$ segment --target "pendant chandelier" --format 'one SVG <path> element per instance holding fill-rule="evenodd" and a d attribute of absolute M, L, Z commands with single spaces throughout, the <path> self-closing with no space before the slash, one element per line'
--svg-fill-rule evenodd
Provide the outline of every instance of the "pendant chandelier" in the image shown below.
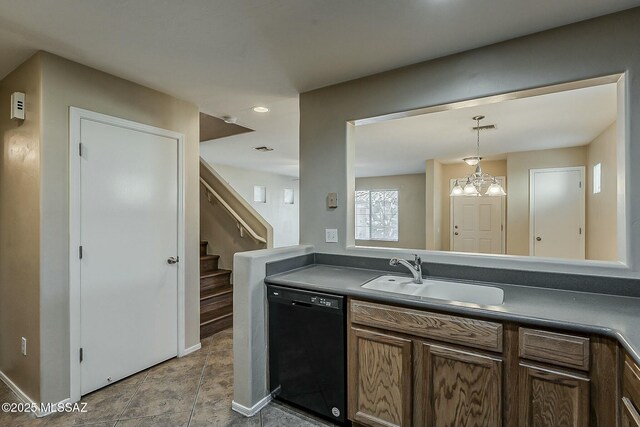
<path fill-rule="evenodd" d="M 483 188 L 487 188 L 483 195 L 490 196 L 505 196 L 506 192 L 494 176 L 483 172 L 481 167 L 480 146 L 480 120 L 484 119 L 484 116 L 480 115 L 472 118 L 476 123 L 477 136 L 476 153 L 476 157 L 467 157 L 463 159 L 468 165 L 475 165 L 475 172 L 467 176 L 463 180 L 463 185 L 460 184 L 459 180 L 456 180 L 450 196 L 482 196 Z"/>

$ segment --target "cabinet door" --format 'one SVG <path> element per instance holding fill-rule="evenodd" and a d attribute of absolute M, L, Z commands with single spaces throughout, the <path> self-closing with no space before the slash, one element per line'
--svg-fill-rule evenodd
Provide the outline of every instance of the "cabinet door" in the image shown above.
<path fill-rule="evenodd" d="M 640 427 L 640 415 L 633 404 L 628 398 L 624 397 L 622 400 L 622 422 L 621 427 Z"/>
<path fill-rule="evenodd" d="M 483 426 L 492 427 L 500 426 L 502 422 L 502 359 L 484 355 L 472 351 L 462 350 L 421 342 L 416 342 L 416 381 L 414 401 L 416 425 L 435 427 L 479 427 Z"/>
<path fill-rule="evenodd" d="M 412 340 L 401 338 L 395 336 L 352 327 L 350 332 L 349 369 L 349 412 L 351 420 L 370 426 L 390 427 L 411 425 L 412 352 Z"/>
<path fill-rule="evenodd" d="M 589 378 L 583 375 L 521 363 L 520 368 L 520 394 L 519 398 L 520 404 L 520 427 L 587 427 L 589 423 Z"/>

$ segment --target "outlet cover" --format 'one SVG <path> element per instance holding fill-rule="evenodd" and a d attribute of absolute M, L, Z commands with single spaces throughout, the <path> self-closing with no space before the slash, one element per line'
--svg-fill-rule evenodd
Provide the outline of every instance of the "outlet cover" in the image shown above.
<path fill-rule="evenodd" d="M 326 237 L 326 242 L 329 243 L 338 243 L 338 236 L 337 229 L 325 229 Z"/>

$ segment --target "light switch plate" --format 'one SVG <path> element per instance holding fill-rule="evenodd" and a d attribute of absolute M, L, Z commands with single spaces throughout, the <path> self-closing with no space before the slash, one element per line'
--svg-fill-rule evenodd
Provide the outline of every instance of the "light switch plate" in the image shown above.
<path fill-rule="evenodd" d="M 333 192 L 335 193 L 328 193 L 327 198 L 327 202 L 328 208 L 333 209 L 338 207 L 338 198 L 337 193 Z"/>
<path fill-rule="evenodd" d="M 337 229 L 325 229 L 326 235 L 326 242 L 329 243 L 338 243 L 338 236 Z"/>

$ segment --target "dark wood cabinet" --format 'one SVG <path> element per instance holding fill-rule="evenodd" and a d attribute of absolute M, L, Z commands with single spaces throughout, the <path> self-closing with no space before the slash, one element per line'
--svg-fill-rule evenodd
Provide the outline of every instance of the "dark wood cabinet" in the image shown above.
<path fill-rule="evenodd" d="M 585 427 L 640 427 L 639 403 L 640 399 L 640 367 L 629 358 L 621 359 L 619 344 L 615 340 L 595 335 L 568 334 L 558 331 L 530 328 L 515 324 L 426 311 L 353 299 L 349 301 L 349 352 L 348 359 L 349 391 L 349 418 L 359 425 L 381 427 L 405 426 L 426 427 Z M 621 361 L 624 366 L 624 388 L 621 379 Z"/>
<path fill-rule="evenodd" d="M 622 400 L 622 423 L 622 427 L 640 427 L 640 367 L 627 355 L 624 357 L 622 369 L 623 375 Z"/>
<path fill-rule="evenodd" d="M 519 379 L 520 383 L 519 401 L 520 427 L 589 427 L 589 402 L 590 380 L 586 375 L 521 363 Z"/>
<path fill-rule="evenodd" d="M 412 341 L 389 334 L 351 327 L 350 332 L 349 369 L 349 412 L 351 420 L 370 426 L 390 427 L 395 426 L 412 426 L 411 413 L 412 373 Z"/>
<path fill-rule="evenodd" d="M 470 426 L 479 427 L 493 427 L 502 425 L 502 359 L 475 352 L 422 342 L 416 342 L 415 385 L 414 397 L 415 425 L 439 427 L 453 426 L 460 427 Z"/>

